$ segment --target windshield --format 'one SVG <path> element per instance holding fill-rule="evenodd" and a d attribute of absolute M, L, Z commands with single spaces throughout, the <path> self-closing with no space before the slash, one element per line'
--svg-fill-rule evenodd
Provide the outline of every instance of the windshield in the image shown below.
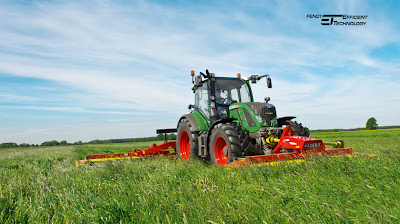
<path fill-rule="evenodd" d="M 234 78 L 217 78 L 216 81 L 215 85 L 216 91 L 216 98 L 219 99 L 217 98 L 227 99 L 233 102 L 233 101 L 240 102 L 252 102 L 249 88 L 246 82 L 240 79 Z"/>

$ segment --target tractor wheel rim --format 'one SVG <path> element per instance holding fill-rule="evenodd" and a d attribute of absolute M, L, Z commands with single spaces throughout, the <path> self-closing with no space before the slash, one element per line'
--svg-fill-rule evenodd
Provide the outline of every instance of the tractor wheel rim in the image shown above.
<path fill-rule="evenodd" d="M 190 148 L 191 148 L 189 136 L 187 132 L 188 131 L 182 131 L 182 132 L 180 136 L 180 156 L 183 161 L 189 160 L 190 154 Z"/>
<path fill-rule="evenodd" d="M 218 165 L 223 165 L 227 164 L 228 160 L 228 157 L 229 151 L 228 149 L 228 153 L 224 154 L 224 148 L 228 147 L 227 146 L 227 144 L 224 138 L 220 136 L 216 139 L 214 146 L 214 152 L 216 161 Z"/>

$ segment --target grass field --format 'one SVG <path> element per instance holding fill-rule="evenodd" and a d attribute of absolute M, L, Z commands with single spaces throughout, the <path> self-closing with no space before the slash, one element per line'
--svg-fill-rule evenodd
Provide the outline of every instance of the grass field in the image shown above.
<path fill-rule="evenodd" d="M 200 161 L 183 162 L 172 158 L 164 158 L 149 160 L 134 160 L 112 161 L 76 167 L 73 160 L 82 159 L 86 153 L 99 153 L 131 151 L 132 147 L 138 147 L 135 143 L 28 148 L 18 149 L 0 149 L 0 223 L 19 223 L 23 222 L 46 223 L 231 223 L 400 223 L 400 130 L 369 131 L 328 133 L 312 133 L 312 137 L 328 140 L 344 139 L 347 146 L 353 146 L 355 152 L 378 155 L 374 157 L 322 157 L 308 159 L 305 163 L 283 164 L 279 166 L 255 166 L 232 169 L 210 165 Z M 147 147 L 149 143 L 141 143 L 139 147 Z"/>

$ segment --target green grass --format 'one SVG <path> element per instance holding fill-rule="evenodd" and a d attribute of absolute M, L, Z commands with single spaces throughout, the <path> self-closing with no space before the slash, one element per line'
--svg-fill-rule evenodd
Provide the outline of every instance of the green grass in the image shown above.
<path fill-rule="evenodd" d="M 76 167 L 73 160 L 82 159 L 85 153 L 100 153 L 130 151 L 139 145 L 134 143 L 130 144 L 91 145 L 0 150 L 0 223 L 30 222 L 47 223 L 119 223 L 264 223 L 365 223 L 400 223 L 400 130 L 366 132 L 312 133 L 312 137 L 327 140 L 344 139 L 347 146 L 353 146 L 355 152 L 376 154 L 376 157 L 318 157 L 309 159 L 304 163 L 285 164 L 278 166 L 254 166 L 229 169 L 212 165 L 199 161 L 182 162 L 173 158 L 163 158 L 148 160 L 135 160 L 111 161 Z M 140 147 L 150 146 L 148 142 Z"/>

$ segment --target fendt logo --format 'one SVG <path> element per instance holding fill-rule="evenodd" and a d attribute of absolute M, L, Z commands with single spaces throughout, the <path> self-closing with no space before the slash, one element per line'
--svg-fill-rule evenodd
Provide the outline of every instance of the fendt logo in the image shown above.
<path fill-rule="evenodd" d="M 341 26 L 362 26 L 366 25 L 367 22 L 361 21 L 359 20 L 366 20 L 368 17 L 368 15 L 352 15 L 340 14 L 332 15 L 312 14 L 307 14 L 307 18 L 316 18 L 321 19 L 321 25 L 330 26 L 330 25 Z"/>

